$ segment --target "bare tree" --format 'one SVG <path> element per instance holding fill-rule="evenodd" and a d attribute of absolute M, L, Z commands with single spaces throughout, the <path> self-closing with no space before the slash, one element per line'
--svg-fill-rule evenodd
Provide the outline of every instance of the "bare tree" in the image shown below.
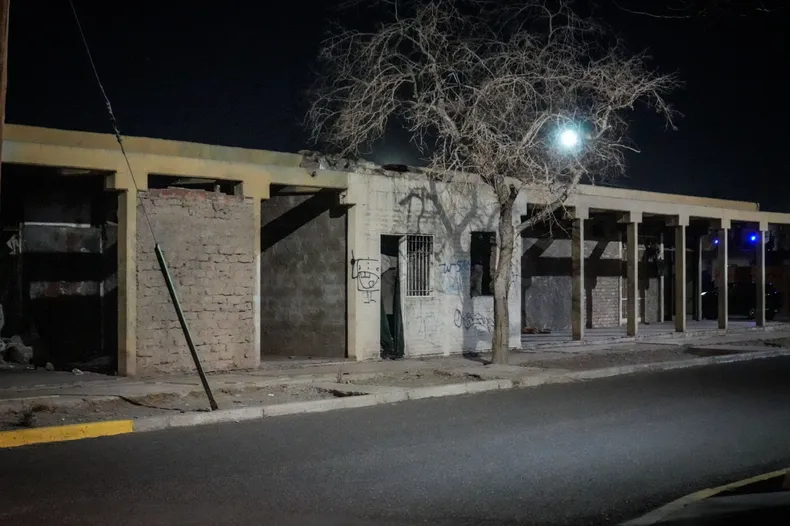
<path fill-rule="evenodd" d="M 499 205 L 497 265 L 493 271 L 494 305 L 493 362 L 506 364 L 509 344 L 508 301 L 516 236 L 525 229 L 554 216 L 583 180 L 591 182 L 623 172 L 625 152 L 634 148 L 627 139 L 626 113 L 642 102 L 657 112 L 672 126 L 673 113 L 663 96 L 677 84 L 673 76 L 659 74 L 649 67 L 646 53 L 631 53 L 599 24 L 576 15 L 565 2 L 527 0 L 517 8 L 500 9 L 495 2 L 429 0 L 409 4 L 389 2 L 388 18 L 370 33 L 339 26 L 323 45 L 320 56 L 325 67 L 306 119 L 315 139 L 343 156 L 356 157 L 383 135 L 393 118 L 406 124 L 432 175 L 451 182 L 470 175 L 493 190 Z M 541 198 L 543 205 L 519 224 L 513 224 L 515 198 L 524 190 Z"/>
<path fill-rule="evenodd" d="M 689 19 L 722 16 L 752 16 L 758 14 L 774 13 L 786 8 L 786 2 L 782 0 L 670 0 L 665 2 L 624 0 L 612 0 L 617 7 L 624 11 L 634 14 L 663 19 Z"/>

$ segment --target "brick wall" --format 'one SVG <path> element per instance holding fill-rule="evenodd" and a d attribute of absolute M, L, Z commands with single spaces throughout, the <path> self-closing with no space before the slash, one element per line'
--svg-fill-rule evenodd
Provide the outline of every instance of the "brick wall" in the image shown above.
<path fill-rule="evenodd" d="M 345 211 L 336 205 L 337 196 L 329 192 L 321 192 L 314 195 L 274 196 L 262 203 L 261 302 L 261 354 L 266 355 L 344 357 L 346 353 L 346 222 Z"/>
<path fill-rule="evenodd" d="M 163 250 L 202 363 L 206 370 L 223 370 L 253 366 L 255 362 L 254 335 L 253 302 L 255 274 L 253 204 L 249 199 L 200 191 L 177 189 L 151 190 L 139 193 L 137 221 L 137 365 L 140 374 L 165 373 L 192 371 L 194 367 L 154 253 L 154 244 L 141 207 L 143 202 Z"/>

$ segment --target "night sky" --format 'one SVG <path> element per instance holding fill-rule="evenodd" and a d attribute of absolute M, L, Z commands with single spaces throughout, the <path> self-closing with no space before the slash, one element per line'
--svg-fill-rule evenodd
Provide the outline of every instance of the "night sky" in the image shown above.
<path fill-rule="evenodd" d="M 172 0 L 123 2 L 74 0 L 123 134 L 295 152 L 308 146 L 300 123 L 304 112 L 304 92 L 313 77 L 316 51 L 325 32 L 329 2 L 298 0 L 274 3 L 227 0 L 223 2 Z M 636 114 L 632 134 L 643 153 L 631 157 L 627 177 L 616 182 L 617 186 L 696 195 L 759 201 L 763 209 L 789 212 L 790 122 L 785 77 L 790 61 L 790 38 L 781 33 L 790 26 L 790 10 L 750 16 L 719 15 L 690 20 L 666 20 L 630 15 L 605 4 L 598 12 L 636 49 L 649 48 L 661 72 L 677 71 L 686 86 L 670 98 L 684 115 L 677 132 L 664 131 L 662 122 L 650 114 Z M 11 10 L 7 122 L 102 132 L 110 131 L 106 110 L 94 80 L 67 0 L 13 0 Z M 386 145 L 388 157 L 406 149 L 396 137 Z M 401 161 L 412 162 L 407 152 Z"/>

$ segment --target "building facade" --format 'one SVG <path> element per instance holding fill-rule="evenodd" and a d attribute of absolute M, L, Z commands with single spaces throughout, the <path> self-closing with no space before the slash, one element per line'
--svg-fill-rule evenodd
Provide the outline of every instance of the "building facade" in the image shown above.
<path fill-rule="evenodd" d="M 271 357 L 378 359 L 387 348 L 414 357 L 490 349 L 493 301 L 490 279 L 496 260 L 498 210 L 494 196 L 487 186 L 443 183 L 420 174 L 369 166 L 326 168 L 301 155 L 141 138 L 125 138 L 129 167 L 110 135 L 8 125 L 5 134 L 0 213 L 3 228 L 0 291 L 6 321 L 3 335 L 20 334 L 35 347 L 35 362 L 50 361 L 59 368 L 103 362 L 106 371 L 127 375 L 148 375 L 190 371 L 194 367 L 154 248 L 160 246 L 203 365 L 208 370 L 253 369 Z M 726 291 L 729 229 L 736 223 L 761 240 L 754 244 L 754 287 L 766 287 L 765 234 L 771 226 L 790 224 L 790 214 L 760 212 L 758 204 L 596 187 L 583 187 L 567 203 L 568 215 L 550 225 L 527 230 L 517 239 L 509 298 L 511 347 L 520 348 L 522 333 L 568 331 L 575 340 L 583 340 L 587 329 L 618 327 L 635 337 L 641 325 L 674 321 L 675 331 L 686 331 L 688 316 L 701 317 L 700 294 L 706 271 Z M 547 204 L 538 192 L 522 192 L 512 218 L 518 224 L 531 208 Z M 719 328 L 728 328 L 726 292 L 720 296 Z M 756 325 L 765 325 L 764 312 L 757 312 Z"/>

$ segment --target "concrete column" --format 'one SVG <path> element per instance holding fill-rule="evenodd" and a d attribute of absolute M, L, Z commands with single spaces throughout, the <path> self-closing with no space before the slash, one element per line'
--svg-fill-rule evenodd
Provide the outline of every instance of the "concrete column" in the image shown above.
<path fill-rule="evenodd" d="M 765 245 L 766 231 L 761 228 L 756 246 L 756 301 L 755 318 L 757 327 L 765 327 L 766 323 L 765 278 L 766 278 L 765 267 Z"/>
<path fill-rule="evenodd" d="M 694 318 L 697 322 L 702 320 L 702 288 L 703 252 L 704 244 L 706 240 L 705 236 L 701 235 L 698 237 L 697 246 L 696 263 L 695 270 L 696 272 L 694 290 L 695 294 L 694 305 Z"/>
<path fill-rule="evenodd" d="M 360 212 L 355 205 L 346 210 L 347 226 L 346 232 L 347 240 L 347 329 L 347 358 L 363 360 L 363 346 L 358 329 L 358 310 L 359 294 L 356 286 L 354 262 L 355 258 L 360 252 L 360 247 L 358 247 L 356 234 L 358 229 Z"/>
<path fill-rule="evenodd" d="M 584 252 L 584 219 L 577 218 L 573 220 L 572 235 L 572 340 L 582 341 L 584 337 L 585 318 L 584 299 L 584 261 L 585 257 Z"/>
<path fill-rule="evenodd" d="M 117 209 L 118 221 L 117 241 L 118 309 L 118 374 L 122 376 L 135 376 L 137 371 L 136 338 L 137 291 L 136 268 L 137 226 L 137 192 L 133 189 L 118 192 L 118 205 Z"/>
<path fill-rule="evenodd" d="M 663 269 L 659 269 L 660 271 L 658 277 L 658 319 L 659 323 L 663 323 L 665 319 L 665 278 Z M 658 256 L 663 265 L 665 255 L 664 232 L 659 232 L 659 251 Z"/>
<path fill-rule="evenodd" d="M 675 231 L 675 259 L 674 263 L 675 315 L 674 319 L 676 332 L 686 332 L 686 266 L 686 226 L 681 224 L 674 227 Z"/>
<path fill-rule="evenodd" d="M 262 203 L 260 198 L 253 197 L 253 217 L 254 269 L 253 300 L 254 333 L 253 338 L 253 366 L 257 368 L 260 364 L 263 351 L 261 337 L 261 257 Z"/>
<path fill-rule="evenodd" d="M 718 300 L 718 329 L 728 329 L 728 231 L 728 227 L 723 227 L 718 230 L 718 241 L 717 268 L 718 274 L 717 278 Z"/>
<path fill-rule="evenodd" d="M 638 280 L 638 256 L 639 252 L 638 237 L 638 222 L 634 221 L 630 217 L 627 226 L 627 332 L 628 336 L 637 336 L 638 330 L 639 301 Z"/>

